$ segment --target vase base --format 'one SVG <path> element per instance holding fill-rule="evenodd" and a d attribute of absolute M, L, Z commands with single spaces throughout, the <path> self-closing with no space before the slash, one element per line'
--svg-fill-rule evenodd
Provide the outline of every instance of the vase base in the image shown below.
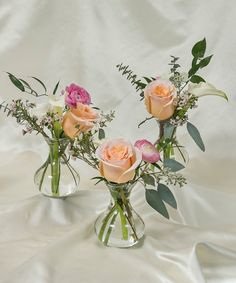
<path fill-rule="evenodd" d="M 119 240 L 121 241 L 115 240 L 117 241 L 110 241 L 107 243 L 103 243 L 105 242 L 101 241 L 102 244 L 108 247 L 119 248 L 123 249 L 128 248 L 135 246 L 141 242 L 142 242 L 144 238 L 144 233 L 143 236 L 142 236 L 137 240 L 133 237 L 127 241 Z"/>
<path fill-rule="evenodd" d="M 42 196 L 43 195 L 45 197 L 56 199 L 62 199 L 64 200 L 68 197 L 74 196 L 77 192 L 78 194 L 78 190 L 76 190 L 76 191 L 61 195 L 56 195 L 48 194 L 45 192 L 40 192 Z"/>

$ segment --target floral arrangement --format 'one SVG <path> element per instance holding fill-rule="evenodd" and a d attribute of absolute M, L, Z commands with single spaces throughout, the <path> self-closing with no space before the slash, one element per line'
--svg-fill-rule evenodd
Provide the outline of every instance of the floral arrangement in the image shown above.
<path fill-rule="evenodd" d="M 198 129 L 191 123 L 189 121 L 188 115 L 189 111 L 196 108 L 199 98 L 208 95 L 215 95 L 228 99 L 225 93 L 217 89 L 212 85 L 206 82 L 198 73 L 198 72 L 209 64 L 213 55 L 207 56 L 205 58 L 206 48 L 206 38 L 196 43 L 192 49 L 192 61 L 190 69 L 186 72 L 180 71 L 179 57 L 171 56 L 171 61 L 169 64 L 171 68 L 169 74 L 167 75 L 151 77 L 145 77 L 138 79 L 136 74 L 126 66 L 122 64 L 117 65 L 118 70 L 123 73 L 139 93 L 141 100 L 144 100 L 147 110 L 152 115 L 144 120 L 139 124 L 139 127 L 148 120 L 155 119 L 157 120 L 159 127 L 159 137 L 155 143 L 157 147 L 163 154 L 163 158 L 175 158 L 174 150 L 177 150 L 182 157 L 182 161 L 186 161 L 183 152 L 183 147 L 180 146 L 176 138 L 176 132 L 178 127 L 186 125 L 189 134 L 202 151 L 205 151 L 205 147 Z"/>
<path fill-rule="evenodd" d="M 100 142 L 105 136 L 104 127 L 114 119 L 114 112 L 105 114 L 92 104 L 90 94 L 83 88 L 75 84 L 69 85 L 57 96 L 58 82 L 53 90 L 52 95 L 48 94 L 44 83 L 37 78 L 33 77 L 42 87 L 44 91 L 41 95 L 33 89 L 28 82 L 8 73 L 11 82 L 19 89 L 34 96 L 39 103 L 21 99 L 13 100 L 11 104 L 4 103 L 0 104 L 0 108 L 16 119 L 18 123 L 24 126 L 23 134 L 32 133 L 41 134 L 47 142 L 50 148 L 48 158 L 41 168 L 35 173 L 35 181 L 41 192 L 45 186 L 44 194 L 56 197 L 67 194 L 63 192 L 69 189 L 69 193 L 74 192 L 78 186 L 79 176 L 69 163 L 70 158 L 83 160 L 99 172 L 100 176 L 94 177 L 96 184 L 103 180 L 111 192 L 111 202 L 107 210 L 98 217 L 95 224 L 95 230 L 100 240 L 107 246 L 128 247 L 138 243 L 144 234 L 144 223 L 141 218 L 133 209 L 129 200 L 132 187 L 139 182 L 144 186 L 147 203 L 164 217 L 169 218 L 168 205 L 177 210 L 177 204 L 169 185 L 181 187 L 186 184 L 186 179 L 179 171 L 185 167 L 186 159 L 183 146 L 179 144 L 176 136 L 177 128 L 186 125 L 189 134 L 202 151 L 206 150 L 198 129 L 189 120 L 188 115 L 189 111 L 197 107 L 198 98 L 207 95 L 216 95 L 227 99 L 226 94 L 205 81 L 197 72 L 210 63 L 212 55 L 205 57 L 206 47 L 206 40 L 204 39 L 195 44 L 192 49 L 192 63 L 188 72 L 180 72 L 179 57 L 171 56 L 170 73 L 164 76 L 144 77 L 140 79 L 126 66 L 122 64 L 116 66 L 131 83 L 139 93 L 141 100 L 144 100 L 147 110 L 151 116 L 143 120 L 137 127 L 154 118 L 159 126 L 159 137 L 153 142 L 144 139 L 136 141 L 134 144 L 122 138 L 111 139 Z M 64 179 L 70 173 L 75 184 L 61 182 L 62 165 L 68 169 Z M 180 154 L 181 160 L 178 160 L 176 152 Z"/>
<path fill-rule="evenodd" d="M 206 95 L 216 95 L 227 99 L 226 94 L 205 81 L 198 73 L 201 69 L 205 67 L 210 63 L 212 55 L 205 57 L 206 47 L 206 42 L 205 38 L 193 45 L 192 52 L 192 63 L 188 72 L 182 72 L 178 63 L 179 58 L 173 55 L 169 65 L 171 66 L 170 73 L 166 76 L 144 77 L 139 80 L 129 67 L 122 64 L 117 65 L 119 71 L 121 71 L 127 78 L 140 94 L 141 100 L 144 100 L 147 110 L 152 115 L 141 122 L 138 126 L 139 127 L 144 123 L 151 119 L 156 119 L 159 126 L 159 136 L 154 143 L 146 140 L 139 140 L 134 145 L 122 139 L 117 139 L 108 141 L 99 146 L 96 152 L 96 155 L 100 162 L 99 169 L 101 177 L 97 177 L 98 182 L 103 181 L 108 185 L 113 199 L 108 210 L 102 215 L 102 219 L 98 218 L 95 227 L 96 232 L 99 238 L 104 244 L 116 246 L 117 238 L 114 231 L 117 227 L 121 227 L 121 241 L 120 246 L 129 246 L 137 243 L 143 234 L 142 222 L 135 212 L 132 212 L 132 208 L 129 202 L 130 187 L 139 182 L 145 187 L 147 203 L 163 216 L 169 219 L 169 215 L 166 204 L 176 209 L 177 205 L 176 201 L 169 187 L 171 185 L 182 187 L 187 181 L 178 171 L 184 168 L 187 160 L 183 148 L 178 142 L 176 135 L 177 128 L 187 124 L 187 130 L 192 138 L 202 151 L 205 151 L 205 147 L 197 127 L 188 121 L 188 112 L 197 107 L 197 103 L 199 98 Z M 120 223 L 113 227 L 117 220 L 119 214 Z M 182 160 L 178 160 L 176 150 L 179 154 Z"/>
<path fill-rule="evenodd" d="M 100 139 L 105 138 L 104 126 L 114 118 L 114 112 L 105 114 L 92 104 L 91 97 L 89 93 L 82 87 L 73 83 L 68 86 L 58 95 L 57 92 L 59 85 L 59 81 L 56 85 L 51 95 L 49 94 L 45 85 L 42 81 L 35 77 L 31 78 L 40 84 L 44 93 L 40 93 L 31 87 L 29 83 L 22 79 L 17 77 L 10 73 L 8 73 L 9 78 L 16 88 L 25 93 L 31 94 L 35 98 L 33 102 L 19 98 L 9 103 L 4 102 L 0 104 L 0 108 L 10 116 L 14 117 L 19 124 L 23 126 L 23 135 L 33 133 L 40 134 L 44 137 L 50 148 L 49 157 L 45 163 L 35 175 L 35 182 L 41 192 L 45 184 L 47 191 L 43 193 L 57 197 L 61 196 L 60 186 L 63 186 L 61 179 L 61 168 L 64 163 L 72 175 L 74 182 L 73 188 L 69 193 L 77 189 L 79 179 L 78 175 L 69 162 L 70 157 L 74 153 L 70 150 L 74 143 L 90 151 L 93 144 L 91 140 L 99 138 Z M 84 152 L 77 152 L 77 158 L 87 161 Z M 49 170 L 48 178 L 51 179 L 49 183 L 46 182 L 45 173 Z M 66 151 L 69 147 L 69 158 Z"/>
<path fill-rule="evenodd" d="M 142 231 L 137 231 L 135 223 L 141 220 L 135 218 L 133 210 L 128 200 L 129 194 L 129 190 L 139 181 L 146 189 L 146 199 L 149 205 L 165 217 L 169 219 L 169 214 L 166 205 L 166 203 L 176 209 L 177 205 L 174 196 L 168 186 L 170 185 L 179 185 L 181 188 L 186 182 L 185 178 L 178 172 L 184 166 L 172 159 L 161 160 L 160 154 L 152 143 L 146 140 L 137 140 L 133 146 L 129 141 L 121 138 L 104 141 L 96 150 L 96 156 L 99 161 L 99 170 L 101 177 L 95 177 L 99 182 L 104 181 L 110 189 L 114 201 L 110 209 L 103 218 L 102 223 L 97 229 L 98 236 L 101 241 L 109 245 L 110 238 L 109 226 L 113 225 L 119 214 L 121 221 L 122 239 L 130 241 L 131 244 L 135 243 L 143 236 Z M 149 186 L 157 186 L 157 190 L 150 189 Z"/>

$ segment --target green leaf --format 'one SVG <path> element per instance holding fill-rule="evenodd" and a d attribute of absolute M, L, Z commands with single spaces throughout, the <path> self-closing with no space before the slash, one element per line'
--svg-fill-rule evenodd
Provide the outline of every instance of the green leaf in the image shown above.
<path fill-rule="evenodd" d="M 174 130 L 175 128 L 175 126 L 169 123 L 165 123 L 164 126 L 164 137 L 167 138 L 171 138 Z"/>
<path fill-rule="evenodd" d="M 160 170 L 162 170 L 162 168 L 160 167 L 161 166 L 156 163 L 152 163 L 152 165 Z"/>
<path fill-rule="evenodd" d="M 105 131 L 101 128 L 99 128 L 99 131 L 98 136 L 99 140 L 106 138 L 105 137 Z"/>
<path fill-rule="evenodd" d="M 146 185 L 147 184 L 153 186 L 155 186 L 155 180 L 152 176 L 147 174 L 143 174 L 142 177 L 142 178 Z"/>
<path fill-rule="evenodd" d="M 188 75 L 188 77 L 190 77 L 194 75 L 199 69 L 200 68 L 199 64 L 194 66 L 189 70 Z"/>
<path fill-rule="evenodd" d="M 169 219 L 169 215 L 165 205 L 160 196 L 156 190 L 148 189 L 147 188 L 145 193 L 146 199 L 149 205 L 163 216 L 168 219 Z"/>
<path fill-rule="evenodd" d="M 197 128 L 192 124 L 189 122 L 187 122 L 187 128 L 188 132 L 192 138 L 198 146 L 203 152 L 205 151 L 205 147 L 199 132 Z"/>
<path fill-rule="evenodd" d="M 206 57 L 199 62 L 200 69 L 201 68 L 202 68 L 208 65 L 210 62 L 213 55 L 209 55 L 211 56 Z"/>
<path fill-rule="evenodd" d="M 7 72 L 7 73 L 9 77 L 9 78 L 14 85 L 23 92 L 25 91 L 24 84 L 23 86 L 22 82 L 13 75 L 11 73 Z"/>
<path fill-rule="evenodd" d="M 99 180 L 94 184 L 96 185 L 101 182 L 103 181 L 106 182 L 106 179 L 102 177 L 94 177 L 90 179 L 95 180 Z"/>
<path fill-rule="evenodd" d="M 18 79 L 29 88 L 31 89 L 30 85 L 24 80 L 22 79 Z"/>
<path fill-rule="evenodd" d="M 196 66 L 197 64 L 198 58 L 196 58 L 194 57 L 192 61 L 192 67 Z"/>
<path fill-rule="evenodd" d="M 197 75 L 193 75 L 190 80 L 192 83 L 196 83 L 205 82 L 205 80 L 201 77 Z"/>
<path fill-rule="evenodd" d="M 149 83 L 153 81 L 153 79 L 147 77 L 142 77 L 147 81 L 145 82 Z"/>
<path fill-rule="evenodd" d="M 167 203 L 172 207 L 176 209 L 177 209 L 177 204 L 174 196 L 170 189 L 165 185 L 160 183 L 159 182 L 157 190 L 159 195 L 160 195 L 160 197 L 163 201 Z"/>
<path fill-rule="evenodd" d="M 204 39 L 198 42 L 194 45 L 192 49 L 192 53 L 193 57 L 198 58 L 203 58 L 206 50 L 206 40 L 204 37 Z"/>
<path fill-rule="evenodd" d="M 172 170 L 170 171 L 176 172 L 185 168 L 185 166 L 184 166 L 180 163 L 177 161 L 173 159 L 165 159 L 163 165 L 164 163 L 164 166 L 169 168 Z"/>
<path fill-rule="evenodd" d="M 44 89 L 46 95 L 47 90 L 45 85 L 42 81 L 35 77 L 32 77 L 32 78 L 42 85 L 42 86 Z"/>
<path fill-rule="evenodd" d="M 53 95 L 55 95 L 57 91 L 58 87 L 60 83 L 60 81 L 58 81 L 53 91 Z M 46 90 L 45 91 L 46 93 Z"/>

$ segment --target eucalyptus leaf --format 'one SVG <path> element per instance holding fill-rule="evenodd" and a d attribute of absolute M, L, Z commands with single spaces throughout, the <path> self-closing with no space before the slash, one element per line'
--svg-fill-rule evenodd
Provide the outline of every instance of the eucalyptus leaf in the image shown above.
<path fill-rule="evenodd" d="M 160 196 L 156 190 L 148 189 L 147 188 L 145 193 L 146 199 L 149 205 L 163 216 L 168 219 L 169 219 L 169 215 L 165 205 Z"/>
<path fill-rule="evenodd" d="M 170 189 L 165 185 L 161 183 L 159 183 L 158 186 L 157 190 L 159 195 L 160 195 L 160 197 L 163 201 L 167 203 L 172 207 L 176 209 L 177 209 L 177 204 L 174 196 Z"/>
<path fill-rule="evenodd" d="M 99 128 L 99 131 L 98 136 L 99 140 L 106 138 L 105 137 L 105 131 L 101 128 Z"/>
<path fill-rule="evenodd" d="M 164 166 L 169 168 L 172 170 L 170 171 L 176 172 L 185 168 L 186 167 L 177 161 L 173 159 L 165 159 L 164 162 Z"/>
<path fill-rule="evenodd" d="M 9 77 L 9 78 L 14 85 L 23 92 L 25 91 L 24 84 L 23 86 L 22 82 L 18 79 L 12 74 L 8 72 L 7 73 Z"/>
<path fill-rule="evenodd" d="M 205 82 L 205 80 L 201 77 L 197 75 L 193 75 L 190 80 L 192 83 L 196 83 Z"/>
<path fill-rule="evenodd" d="M 197 128 L 192 124 L 189 122 L 187 122 L 187 128 L 188 132 L 192 138 L 198 146 L 203 152 L 205 151 L 205 147 L 199 132 Z"/>
<path fill-rule="evenodd" d="M 146 185 L 147 184 L 153 186 L 155 186 L 155 180 L 152 176 L 147 174 L 143 174 L 142 177 L 142 178 Z"/>
<path fill-rule="evenodd" d="M 206 40 L 204 37 L 204 39 L 199 41 L 193 46 L 192 51 L 192 55 L 196 58 L 203 58 L 206 50 Z"/>

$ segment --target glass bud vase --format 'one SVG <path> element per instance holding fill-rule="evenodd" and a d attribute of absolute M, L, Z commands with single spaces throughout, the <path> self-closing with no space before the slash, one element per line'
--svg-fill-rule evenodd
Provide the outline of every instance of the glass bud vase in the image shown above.
<path fill-rule="evenodd" d="M 130 195 L 134 184 L 127 183 L 123 184 L 113 184 L 109 183 L 108 186 L 111 195 L 111 199 L 110 204 L 106 210 L 101 214 L 100 214 L 95 223 L 95 232 L 100 240 L 104 245 L 112 247 L 125 248 L 130 247 L 138 243 L 144 235 L 145 226 L 143 221 L 139 215 L 135 211 L 132 207 L 130 203 Z"/>
<path fill-rule="evenodd" d="M 173 126 L 167 121 L 160 121 L 156 120 L 159 126 L 159 137 L 155 144 L 157 144 L 157 148 L 158 146 L 159 142 L 161 144 L 160 148 L 158 148 L 161 152 L 162 158 L 162 160 L 169 159 L 173 159 L 177 161 L 185 166 L 185 168 L 189 161 L 189 157 L 188 153 L 184 147 L 180 145 L 176 136 L 176 133 L 177 127 Z"/>
<path fill-rule="evenodd" d="M 59 198 L 63 198 L 77 192 L 80 179 L 79 175 L 75 169 L 70 165 L 69 158 L 66 154 L 66 149 L 69 143 L 69 140 L 65 138 L 59 139 L 51 139 L 45 138 L 46 141 L 49 147 L 49 154 L 47 159 L 44 163 L 36 172 L 34 176 L 34 182 L 39 191 L 44 195 L 50 197 Z"/>

